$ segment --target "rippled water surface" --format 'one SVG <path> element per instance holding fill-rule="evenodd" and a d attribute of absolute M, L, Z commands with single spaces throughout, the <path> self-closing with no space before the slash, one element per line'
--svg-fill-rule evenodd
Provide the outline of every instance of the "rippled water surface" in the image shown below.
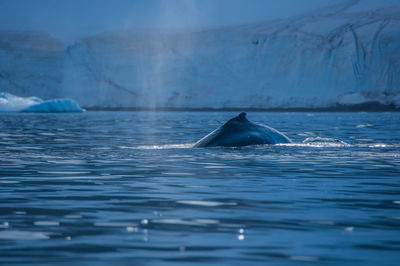
<path fill-rule="evenodd" d="M 0 114 L 0 264 L 15 264 L 34 263 L 42 265 L 78 264 L 169 265 L 322 265 L 400 265 L 400 113 L 248 113 L 248 119 L 271 126 L 287 134 L 295 143 L 287 145 L 270 145 L 236 148 L 191 148 L 190 144 L 238 113 L 176 112 L 87 112 L 78 114 Z M 343 142 L 321 140 L 303 143 L 303 139 L 312 137 L 337 139 Z"/>

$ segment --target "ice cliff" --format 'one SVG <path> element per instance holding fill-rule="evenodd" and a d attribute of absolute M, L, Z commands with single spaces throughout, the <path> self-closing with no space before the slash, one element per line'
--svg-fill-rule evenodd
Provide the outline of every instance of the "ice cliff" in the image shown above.
<path fill-rule="evenodd" d="M 338 104 L 355 104 L 373 101 L 400 106 L 400 5 L 384 5 L 385 1 L 370 5 L 354 0 L 294 17 L 245 25 L 186 31 L 130 31 L 110 32 L 84 38 L 71 45 L 64 45 L 45 33 L 33 32 L 0 32 L 0 90 L 24 96 L 35 95 L 44 98 L 66 97 L 75 99 L 82 105 L 88 107 L 186 107 L 193 108 L 212 107 L 216 108 L 237 107 L 267 108 L 282 107 L 326 107 Z"/>

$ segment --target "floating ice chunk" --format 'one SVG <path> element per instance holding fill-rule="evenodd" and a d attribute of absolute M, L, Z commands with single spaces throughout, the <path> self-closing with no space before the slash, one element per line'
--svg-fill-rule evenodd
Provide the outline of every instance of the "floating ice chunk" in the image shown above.
<path fill-rule="evenodd" d="M 79 106 L 77 102 L 71 99 L 53 99 L 55 100 L 51 100 L 43 102 L 39 104 L 33 105 L 22 111 L 24 112 L 83 112 L 84 110 Z"/>
<path fill-rule="evenodd" d="M 0 95 L 0 112 L 82 112 L 84 111 L 77 102 L 71 99 L 56 99 L 45 101 L 37 97 L 19 97 L 3 91 Z"/>
<path fill-rule="evenodd" d="M 0 112 L 19 112 L 29 107 L 35 105 L 40 104 L 44 101 L 42 99 L 35 97 L 19 97 L 5 92 L 1 92 L 0 95 Z"/>

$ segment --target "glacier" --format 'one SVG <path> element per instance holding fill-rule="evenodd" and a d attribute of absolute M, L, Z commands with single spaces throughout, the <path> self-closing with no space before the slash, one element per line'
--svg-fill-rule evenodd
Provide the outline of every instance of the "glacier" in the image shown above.
<path fill-rule="evenodd" d="M 77 102 L 71 99 L 56 99 L 45 101 L 37 97 L 19 97 L 6 92 L 0 92 L 0 112 L 82 112 L 84 111 Z"/>
<path fill-rule="evenodd" d="M 136 30 L 112 31 L 85 37 L 71 44 L 65 44 L 42 32 L 0 31 L 0 89 L 22 96 L 36 95 L 43 98 L 73 98 L 85 107 L 116 108 L 132 107 L 139 108 L 316 108 L 358 104 L 373 102 L 400 107 L 400 3 L 388 0 L 383 1 L 352 0 L 313 11 L 298 16 L 242 25 L 186 30 Z"/>

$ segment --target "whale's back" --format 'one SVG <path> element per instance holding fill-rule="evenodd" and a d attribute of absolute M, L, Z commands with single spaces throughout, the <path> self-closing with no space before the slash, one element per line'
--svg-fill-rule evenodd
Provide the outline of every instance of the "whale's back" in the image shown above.
<path fill-rule="evenodd" d="M 194 147 L 232 146 L 242 146 L 266 144 L 287 143 L 292 141 L 283 134 L 276 130 L 267 126 L 257 123 L 252 122 L 246 119 L 246 113 L 241 113 L 240 115 L 230 120 L 223 125 L 204 137 L 195 144 Z"/>

